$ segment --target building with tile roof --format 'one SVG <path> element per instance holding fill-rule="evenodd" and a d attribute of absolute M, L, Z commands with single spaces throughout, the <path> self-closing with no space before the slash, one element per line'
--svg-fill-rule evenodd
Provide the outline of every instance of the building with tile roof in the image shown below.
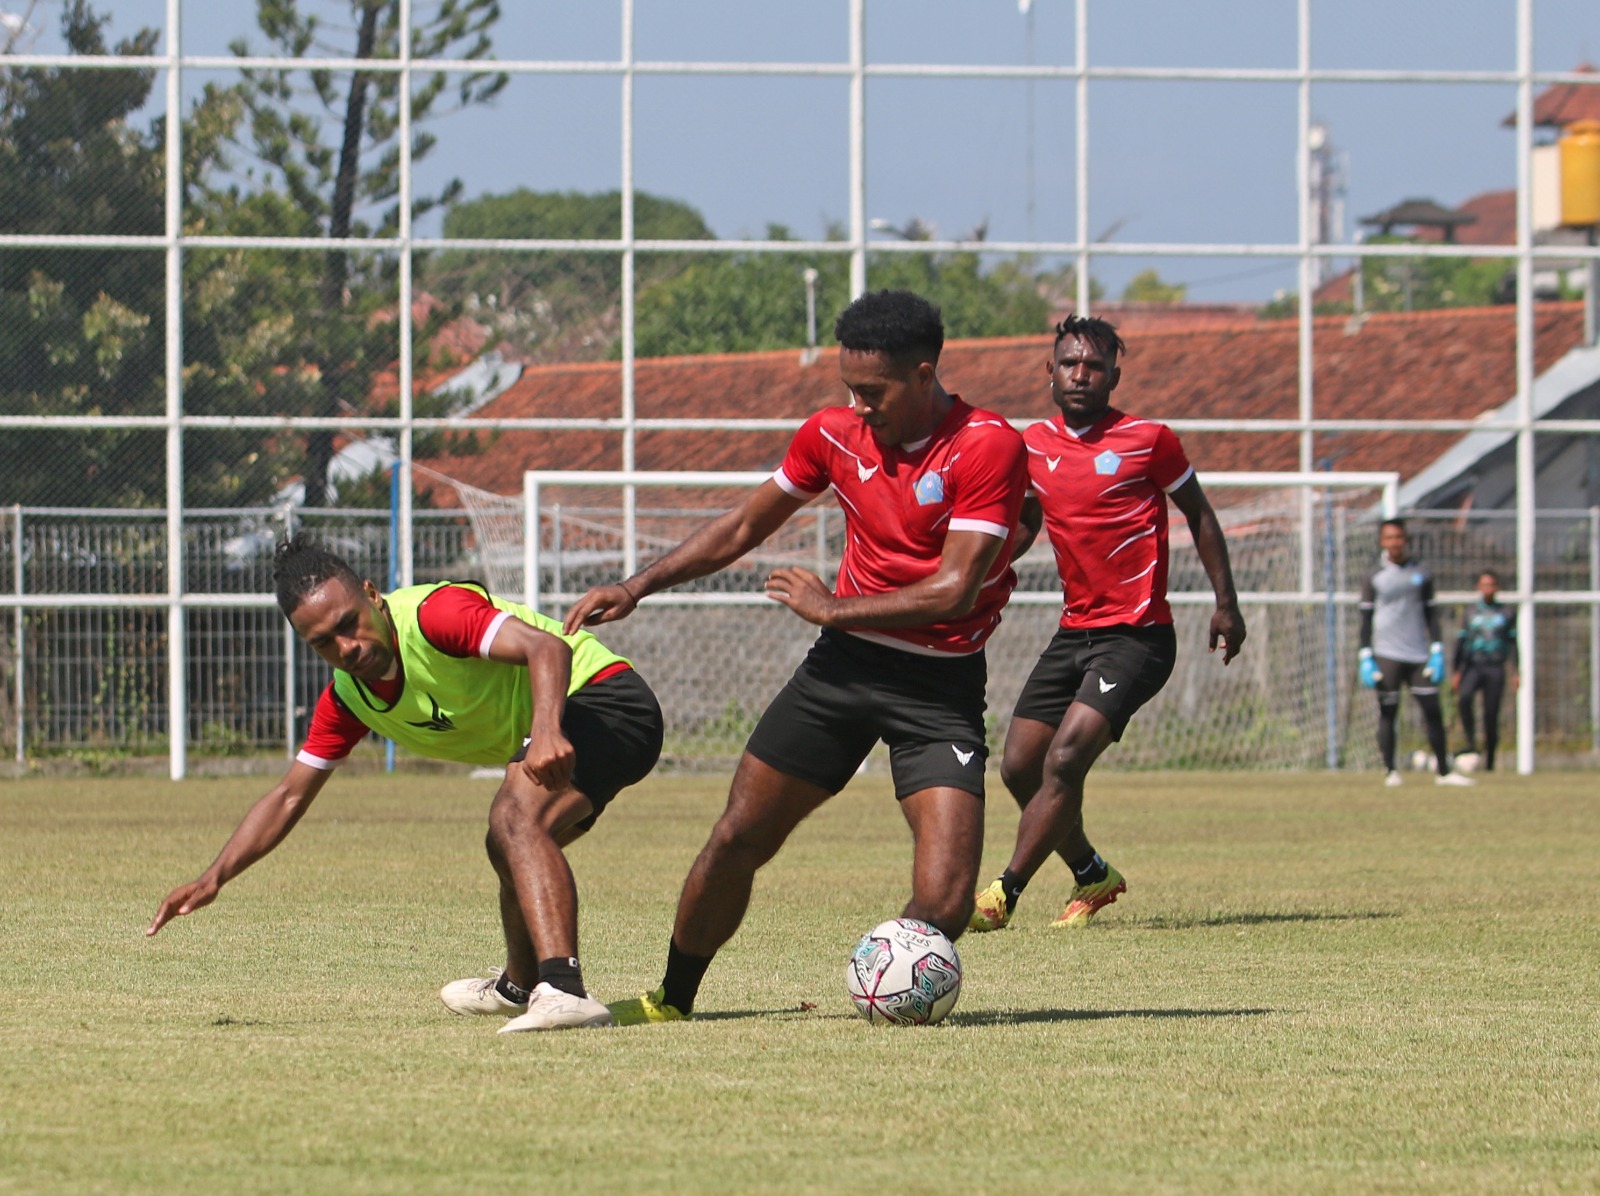
<path fill-rule="evenodd" d="M 1314 396 L 1318 418 L 1358 420 L 1485 419 L 1515 396 L 1515 308 L 1491 307 L 1327 317 L 1314 320 Z M 1117 403 L 1129 411 L 1164 420 L 1289 420 L 1298 417 L 1298 323 L 1241 319 L 1195 329 L 1131 331 Z M 635 367 L 635 409 L 639 419 L 799 420 L 845 398 L 831 353 L 806 366 L 798 349 L 769 352 L 640 360 Z M 481 436 L 476 454 L 422 460 L 427 468 L 495 494 L 517 494 L 527 469 L 621 469 L 624 433 L 618 429 L 507 430 Z M 1021 424 L 1053 413 L 1046 388 L 1051 339 L 1047 336 L 950 341 L 939 368 L 946 387 Z M 511 386 L 474 412 L 476 418 L 621 418 L 622 378 L 620 363 L 527 366 Z M 785 429 L 641 429 L 636 436 L 635 467 L 642 470 L 764 470 L 776 467 L 791 434 Z M 1313 457 L 1340 470 L 1393 470 L 1411 480 L 1463 441 L 1460 433 L 1395 430 L 1316 433 Z M 1296 432 L 1182 431 L 1191 458 L 1203 471 L 1295 470 L 1300 456 Z M 1542 376 L 1580 344 L 1584 325 L 1580 303 L 1539 303 L 1535 318 L 1535 370 Z"/>

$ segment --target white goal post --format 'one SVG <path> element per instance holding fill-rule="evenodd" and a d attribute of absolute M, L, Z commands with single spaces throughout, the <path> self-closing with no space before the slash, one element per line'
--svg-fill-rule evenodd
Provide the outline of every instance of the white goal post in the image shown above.
<path fill-rule="evenodd" d="M 758 485 L 772 476 L 770 471 L 579 471 L 533 470 L 523 473 L 522 528 L 534 528 L 551 513 L 546 495 L 575 487 L 615 487 L 621 491 L 621 556 L 614 558 L 620 578 L 638 570 L 637 488 L 711 488 L 722 490 Z M 1311 505 L 1318 490 L 1366 491 L 1378 494 L 1377 509 L 1385 519 L 1397 513 L 1399 474 L 1392 471 L 1297 472 L 1269 471 L 1197 471 L 1198 479 L 1207 490 L 1279 491 L 1292 487 L 1301 495 L 1302 517 L 1309 528 L 1315 517 Z M 543 536 L 522 535 L 522 585 L 510 591 L 522 593 L 525 603 L 537 609 L 543 600 L 566 601 L 577 595 L 545 592 L 540 579 L 552 555 L 542 548 Z M 1315 596 L 1314 536 L 1302 535 L 1299 555 L 1301 583 L 1294 592 L 1250 594 L 1251 601 L 1303 601 Z M 1174 603 L 1210 601 L 1208 594 L 1172 592 L 1169 596 Z M 1053 590 L 1046 594 L 1016 594 L 1012 601 L 1057 600 Z M 554 560 L 562 558 L 559 535 L 554 546 Z M 1046 541 L 1042 533 L 1035 551 Z"/>
<path fill-rule="evenodd" d="M 1200 472 L 1199 477 L 1223 524 L 1250 635 L 1243 654 L 1226 671 L 1205 649 L 1212 595 L 1181 515 L 1172 519 L 1169 591 L 1181 646 L 1173 678 L 1108 756 L 1109 767 L 1375 767 L 1372 703 L 1353 701 L 1357 590 L 1360 574 L 1376 554 L 1375 524 L 1395 513 L 1399 478 L 1394 472 Z M 649 597 L 636 615 L 603 630 L 607 644 L 633 659 L 659 693 L 669 721 L 668 763 L 723 768 L 736 758 L 748 729 L 815 639 L 815 629 L 765 597 L 761 582 L 777 564 L 804 564 L 832 584 L 843 547 L 844 516 L 829 494 L 802 510 L 759 549 L 719 574 Z M 533 608 L 556 614 L 591 586 L 624 578 L 738 500 L 741 492 L 771 476 L 769 471 L 529 471 L 520 498 L 463 492 L 489 584 L 499 593 L 520 595 Z M 990 723 L 997 748 L 1022 681 L 1055 628 L 1062 598 L 1049 546 L 1044 536 L 1017 565 L 1021 583 L 988 650 Z"/>

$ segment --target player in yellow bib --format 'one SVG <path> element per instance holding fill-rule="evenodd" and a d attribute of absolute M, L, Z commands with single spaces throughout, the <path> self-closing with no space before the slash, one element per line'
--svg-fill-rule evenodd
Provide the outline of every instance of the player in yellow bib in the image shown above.
<path fill-rule="evenodd" d="M 508 1016 L 503 1031 L 546 1030 L 609 1024 L 612 1015 L 584 989 L 577 953 L 577 894 L 562 848 L 588 830 L 617 792 L 643 778 L 656 763 L 662 743 L 662 715 L 654 695 L 630 664 L 586 632 L 564 635 L 559 623 L 465 581 L 412 586 L 384 595 L 309 535 L 280 543 L 273 560 L 278 603 L 295 630 L 335 671 L 315 710 L 305 743 L 282 781 L 254 804 L 205 873 L 167 895 L 147 932 L 152 935 L 173 918 L 209 905 L 223 884 L 276 847 L 304 814 L 336 766 L 373 729 L 420 755 L 468 764 L 504 766 L 506 774 L 490 808 L 487 849 L 500 881 L 500 910 L 507 948 L 506 966 L 494 976 L 453 981 L 439 995 L 453 1012 Z"/>

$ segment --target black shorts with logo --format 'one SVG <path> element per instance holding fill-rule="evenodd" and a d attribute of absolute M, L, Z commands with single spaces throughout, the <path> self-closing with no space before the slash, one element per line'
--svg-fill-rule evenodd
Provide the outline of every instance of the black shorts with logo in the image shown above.
<path fill-rule="evenodd" d="M 987 667 L 983 651 L 961 656 L 930 656 L 886 646 L 844 632 L 825 629 L 789 682 L 769 705 L 747 743 L 746 751 L 772 768 L 836 793 L 844 787 L 880 738 L 889 745 L 896 796 L 900 799 L 929 788 L 951 787 L 982 797 L 986 751 L 984 720 Z"/>
<path fill-rule="evenodd" d="M 636 670 L 628 669 L 583 687 L 567 697 L 561 728 L 576 752 L 571 785 L 588 798 L 594 809 L 578 826 L 587 831 L 619 791 L 640 781 L 654 768 L 662 749 L 664 729 L 663 716 L 654 693 Z M 526 740 L 511 762 L 522 760 L 527 748 Z"/>
<path fill-rule="evenodd" d="M 1147 627 L 1117 626 L 1079 630 L 1059 628 L 1027 679 L 1012 715 L 1058 727 L 1071 703 L 1081 702 L 1105 716 L 1111 724 L 1113 740 L 1119 740 L 1135 712 L 1159 692 L 1172 673 L 1176 657 L 1176 636 L 1171 623 Z"/>

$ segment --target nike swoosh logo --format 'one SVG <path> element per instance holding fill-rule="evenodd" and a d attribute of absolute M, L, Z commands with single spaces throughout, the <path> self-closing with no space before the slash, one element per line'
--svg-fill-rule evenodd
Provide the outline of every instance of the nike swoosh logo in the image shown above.
<path fill-rule="evenodd" d="M 879 466 L 865 467 L 858 459 L 857 466 L 859 479 L 862 483 L 866 483 L 878 470 Z"/>
<path fill-rule="evenodd" d="M 1099 688 L 1101 693 L 1107 693 L 1116 687 L 1118 683 L 1114 682 L 1109 682 L 1102 677 L 1098 679 Z"/>
<path fill-rule="evenodd" d="M 1060 457 L 1052 458 L 1046 458 L 1048 468 L 1050 472 L 1055 472 L 1061 459 Z"/>
<path fill-rule="evenodd" d="M 956 757 L 961 765 L 966 766 L 970 761 L 974 755 L 975 749 L 964 752 L 953 744 L 952 749 Z"/>

